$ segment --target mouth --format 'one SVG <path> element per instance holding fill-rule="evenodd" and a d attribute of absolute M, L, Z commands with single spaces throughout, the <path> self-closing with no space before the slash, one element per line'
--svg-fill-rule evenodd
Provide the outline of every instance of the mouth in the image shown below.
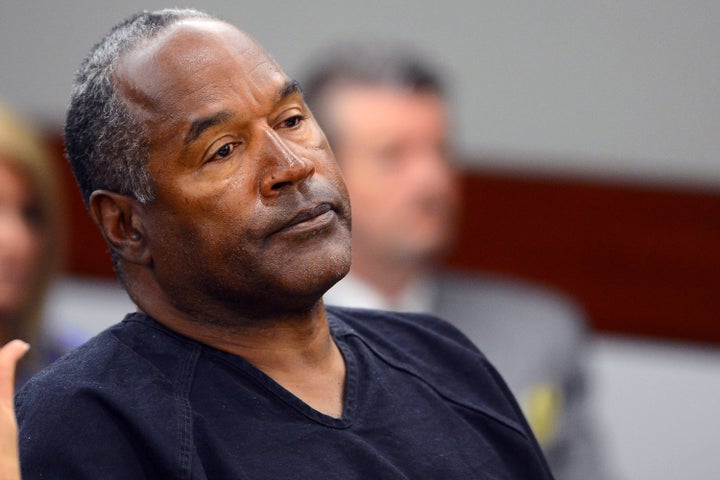
<path fill-rule="evenodd" d="M 292 231 L 297 233 L 314 232 L 324 228 L 331 224 L 336 216 L 331 204 L 327 203 L 322 203 L 314 207 L 307 209 L 301 211 L 274 233 L 288 232 Z"/>

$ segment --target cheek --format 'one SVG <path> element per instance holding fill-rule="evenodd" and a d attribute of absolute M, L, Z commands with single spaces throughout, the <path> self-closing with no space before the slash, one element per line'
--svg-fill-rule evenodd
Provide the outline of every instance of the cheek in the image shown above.
<path fill-rule="evenodd" d="M 40 237 L 40 233 L 17 215 L 7 218 L 9 216 L 0 215 L 0 256 L 25 271 L 32 271 L 41 259 L 39 259 L 42 248 L 42 242 Z"/>
<path fill-rule="evenodd" d="M 349 184 L 353 224 L 353 233 L 359 241 L 369 241 L 387 236 L 398 228 L 402 229 L 402 225 L 406 220 L 406 210 L 403 206 L 404 202 L 398 195 L 398 191 L 391 186 L 375 185 L 368 183 Z"/>
<path fill-rule="evenodd" d="M 37 233 L 30 229 L 16 230 L 12 236 L 1 235 L 0 242 L 0 310 L 22 308 L 28 301 L 32 301 L 31 295 L 34 291 L 34 287 L 39 279 L 43 245 Z"/>
<path fill-rule="evenodd" d="M 353 210 L 359 210 L 376 209 L 384 205 L 388 208 L 396 201 L 399 186 L 395 175 L 387 172 L 363 158 L 350 159 L 345 165 L 343 172 L 348 191 L 352 202 Z"/>
<path fill-rule="evenodd" d="M 438 167 L 438 171 L 434 181 L 434 189 L 447 195 L 450 201 L 456 202 L 459 198 L 459 182 L 455 173 L 450 165 L 442 165 Z"/>
<path fill-rule="evenodd" d="M 33 232 L 29 234 L 24 250 L 25 251 L 28 268 L 36 270 L 40 263 L 42 255 L 43 243 L 37 232 Z"/>

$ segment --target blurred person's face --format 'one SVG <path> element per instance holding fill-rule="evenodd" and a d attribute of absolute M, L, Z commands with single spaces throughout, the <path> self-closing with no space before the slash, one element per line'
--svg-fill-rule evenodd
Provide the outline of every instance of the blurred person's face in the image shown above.
<path fill-rule="evenodd" d="M 0 314 L 13 314 L 23 308 L 31 295 L 38 270 L 41 245 L 39 230 L 39 214 L 33 188 L 26 176 L 18 169 L 0 159 Z"/>
<path fill-rule="evenodd" d="M 360 249 L 384 260 L 410 262 L 427 261 L 445 250 L 452 238 L 459 197 L 447 146 L 448 126 L 444 103 L 438 95 L 433 93 L 413 93 L 385 86 L 348 86 L 339 88 L 329 99 L 329 111 L 336 137 L 333 147 L 350 193 L 353 216 L 353 244 L 355 249 Z"/>

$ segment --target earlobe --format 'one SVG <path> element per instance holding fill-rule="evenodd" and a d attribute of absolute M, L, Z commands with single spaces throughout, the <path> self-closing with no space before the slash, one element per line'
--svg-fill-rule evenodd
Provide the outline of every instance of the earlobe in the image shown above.
<path fill-rule="evenodd" d="M 97 190 L 90 196 L 90 212 L 91 216 L 103 235 L 112 251 L 125 261 L 137 264 L 149 264 L 151 260 L 151 255 L 146 242 L 142 220 L 142 205 L 132 197 L 105 190 Z"/>

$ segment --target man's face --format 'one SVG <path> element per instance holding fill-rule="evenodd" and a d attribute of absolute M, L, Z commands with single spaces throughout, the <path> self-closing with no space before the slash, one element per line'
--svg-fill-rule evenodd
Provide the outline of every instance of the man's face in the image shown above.
<path fill-rule="evenodd" d="M 144 120 L 149 132 L 150 148 L 149 169 L 157 197 L 142 209 L 143 220 L 155 278 L 178 310 L 210 318 L 237 311 L 255 315 L 312 305 L 328 288 L 348 271 L 350 252 L 350 220 L 348 194 L 324 135 L 308 111 L 298 89 L 258 44 L 234 27 L 218 21 L 188 20 L 173 26 L 146 44 L 125 55 L 115 73 L 122 93 Z"/>
<path fill-rule="evenodd" d="M 342 86 L 329 95 L 327 102 L 329 117 L 337 137 L 333 145 L 352 199 L 353 211 L 353 244 L 358 255 L 362 251 L 386 262 L 424 262 L 432 259 L 446 248 L 452 237 L 458 202 L 456 183 L 447 150 L 447 121 L 442 100 L 438 95 L 431 93 L 413 93 L 386 86 Z"/>

